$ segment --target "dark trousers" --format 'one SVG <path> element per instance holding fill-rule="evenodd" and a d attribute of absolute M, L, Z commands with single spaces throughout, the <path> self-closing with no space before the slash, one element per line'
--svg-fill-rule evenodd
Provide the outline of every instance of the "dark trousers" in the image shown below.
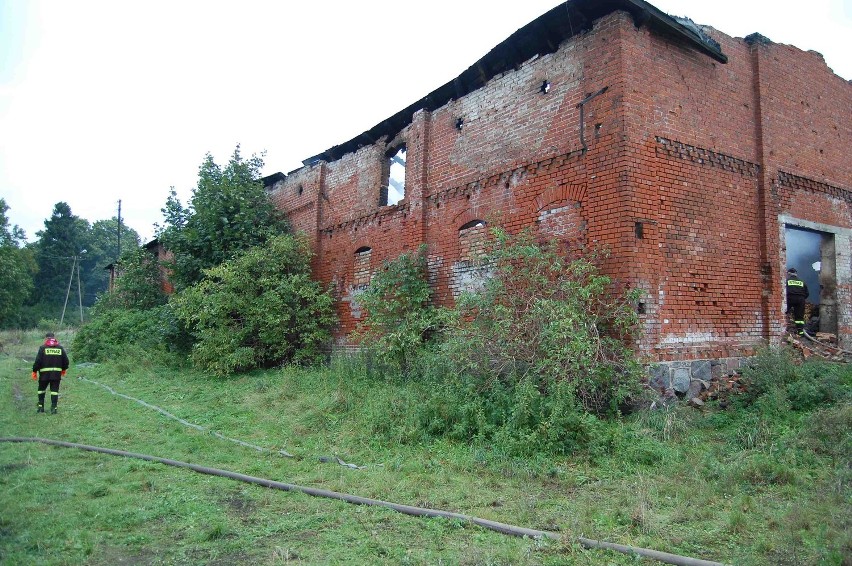
<path fill-rule="evenodd" d="M 47 380 L 39 379 L 38 386 L 38 403 L 39 407 L 43 407 L 47 390 L 50 389 L 51 399 L 51 407 L 56 407 L 58 402 L 60 381 L 59 379 L 51 380 Z"/>
<path fill-rule="evenodd" d="M 804 328 L 805 323 L 804 316 L 806 297 L 798 295 L 792 295 L 787 298 L 788 308 L 787 312 L 792 315 L 796 328 L 796 330 L 801 332 Z"/>

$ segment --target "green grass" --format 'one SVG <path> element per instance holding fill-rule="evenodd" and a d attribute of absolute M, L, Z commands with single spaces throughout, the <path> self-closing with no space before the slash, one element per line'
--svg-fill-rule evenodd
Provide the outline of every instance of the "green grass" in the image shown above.
<path fill-rule="evenodd" d="M 402 414 L 413 397 L 406 386 L 372 381 L 338 363 L 328 370 L 273 370 L 220 380 L 189 369 L 166 369 L 147 359 L 71 369 L 62 385 L 58 416 L 35 414 L 35 383 L 29 379 L 31 361 L 39 342 L 39 333 L 1 333 L 0 342 L 0 436 L 41 437 L 149 454 L 281 481 L 406 504 L 458 512 L 531 528 L 560 531 L 565 542 L 515 538 L 449 520 L 415 518 L 387 510 L 269 489 L 153 463 L 41 444 L 0 443 L 0 564 L 636 564 L 638 559 L 613 552 L 585 550 L 573 541 L 580 536 L 735 564 L 840 564 L 852 554 L 849 437 L 852 409 L 849 404 L 767 418 L 771 411 L 678 408 L 674 411 L 637 414 L 608 428 L 607 449 L 579 457 L 518 459 L 505 456 L 497 445 L 451 443 L 424 438 L 388 416 Z M 77 380 L 82 375 L 223 435 L 298 456 L 292 459 L 258 452 L 186 426 L 90 383 Z M 319 460 L 333 455 L 366 468 L 355 470 Z"/>

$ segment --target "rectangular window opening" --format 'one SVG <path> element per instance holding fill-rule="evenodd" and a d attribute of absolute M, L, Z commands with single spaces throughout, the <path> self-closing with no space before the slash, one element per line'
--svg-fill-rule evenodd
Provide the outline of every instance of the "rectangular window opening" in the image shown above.
<path fill-rule="evenodd" d="M 405 198 L 405 193 L 406 146 L 402 145 L 391 150 L 388 154 L 384 170 L 384 180 L 380 197 L 380 206 L 386 206 L 395 205 Z"/>

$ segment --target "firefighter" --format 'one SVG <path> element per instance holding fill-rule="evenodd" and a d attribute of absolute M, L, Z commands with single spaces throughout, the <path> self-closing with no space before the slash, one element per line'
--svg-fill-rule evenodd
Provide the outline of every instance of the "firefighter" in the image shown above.
<path fill-rule="evenodd" d="M 804 328 L 805 324 L 804 317 L 805 305 L 809 292 L 806 284 L 798 277 L 796 268 L 789 268 L 787 272 L 786 290 L 787 304 L 787 313 L 792 314 L 797 333 L 801 335 L 804 334 Z"/>
<path fill-rule="evenodd" d="M 46 334 L 44 344 L 40 347 L 32 368 L 32 380 L 38 380 L 38 398 L 37 413 L 45 413 L 44 405 L 45 397 L 48 387 L 50 388 L 51 402 L 50 414 L 56 414 L 59 394 L 59 387 L 61 379 L 65 375 L 69 365 L 69 359 L 65 350 L 59 343 L 54 334 L 50 332 Z"/>

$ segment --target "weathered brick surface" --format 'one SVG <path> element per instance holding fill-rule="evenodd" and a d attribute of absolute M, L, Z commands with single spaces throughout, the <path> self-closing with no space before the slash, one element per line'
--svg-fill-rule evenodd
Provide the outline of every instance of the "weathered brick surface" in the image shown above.
<path fill-rule="evenodd" d="M 419 110 L 394 140 L 384 139 L 339 158 L 292 172 L 270 192 L 277 206 L 288 212 L 293 226 L 313 238 L 315 274 L 336 286 L 341 322 L 337 337 L 342 344 L 362 317 L 356 298 L 368 272 L 378 270 L 383 262 L 426 243 L 437 303 L 447 303 L 476 277 L 474 255 L 481 244 L 479 222 L 515 232 L 528 227 L 545 236 L 561 238 L 571 247 L 604 246 L 611 252 L 604 269 L 624 283 L 641 289 L 644 335 L 636 346 L 652 361 L 740 357 L 783 333 L 783 217 L 852 229 L 852 161 L 846 157 L 852 142 L 852 86 L 829 71 L 818 55 L 787 46 L 732 38 L 708 27 L 730 60 L 724 65 L 675 40 L 654 33 L 621 11 L 599 18 L 590 31 L 570 38 L 554 53 L 535 58 L 492 79 L 484 87 L 431 111 Z M 378 206 L 386 151 L 402 143 L 407 147 L 406 198 L 395 206 Z M 850 280 L 839 280 L 842 330 L 852 327 Z M 839 272 L 849 273 L 849 254 L 840 258 Z M 580 103 L 593 94 L 583 105 L 584 127 L 581 139 Z M 545 80 L 551 85 L 547 94 L 540 91 Z"/>

